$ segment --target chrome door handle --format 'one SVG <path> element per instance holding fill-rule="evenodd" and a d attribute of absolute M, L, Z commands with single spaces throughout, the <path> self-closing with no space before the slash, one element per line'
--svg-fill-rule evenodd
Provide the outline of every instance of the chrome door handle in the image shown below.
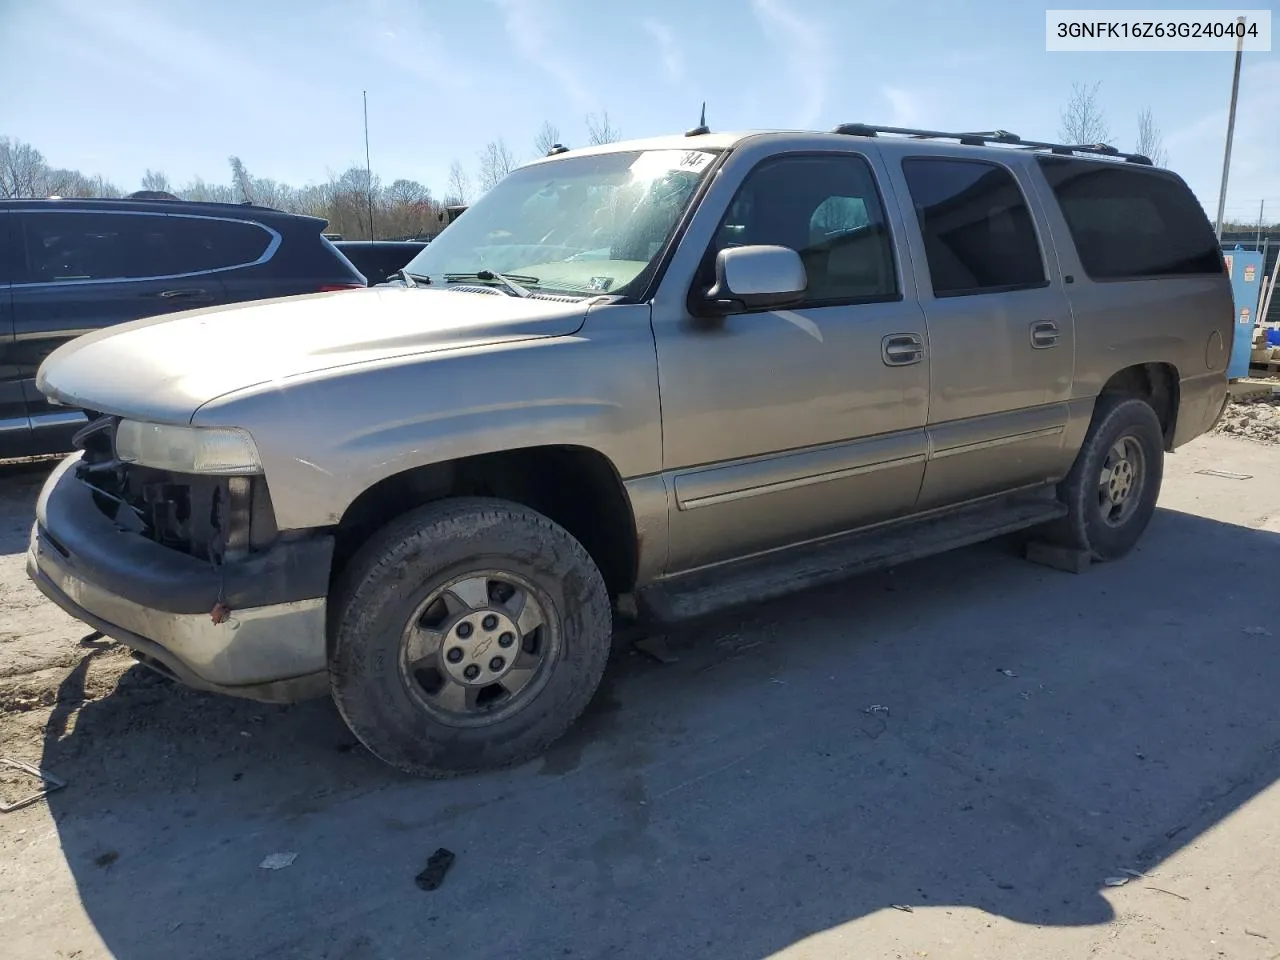
<path fill-rule="evenodd" d="M 1056 322 L 1050 321 L 1040 321 L 1032 324 L 1030 330 L 1031 343 L 1034 349 L 1047 349 L 1057 345 L 1059 341 L 1059 331 Z"/>
<path fill-rule="evenodd" d="M 891 366 L 902 366 L 914 364 L 920 362 L 924 354 L 923 339 L 917 334 L 898 334 L 886 336 L 882 340 L 882 359 L 885 364 Z"/>

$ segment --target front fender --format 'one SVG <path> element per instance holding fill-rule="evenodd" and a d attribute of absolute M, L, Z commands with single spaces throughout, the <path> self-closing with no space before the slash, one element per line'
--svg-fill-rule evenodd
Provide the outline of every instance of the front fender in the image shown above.
<path fill-rule="evenodd" d="M 609 459 L 623 481 L 661 471 L 661 434 L 656 362 L 647 305 L 605 305 L 593 307 L 578 334 L 359 365 L 255 387 L 204 405 L 193 418 L 195 424 L 239 426 L 252 433 L 259 451 L 281 531 L 335 525 L 355 498 L 380 480 L 413 468 L 486 453 L 536 446 L 565 444 L 594 449 Z"/>

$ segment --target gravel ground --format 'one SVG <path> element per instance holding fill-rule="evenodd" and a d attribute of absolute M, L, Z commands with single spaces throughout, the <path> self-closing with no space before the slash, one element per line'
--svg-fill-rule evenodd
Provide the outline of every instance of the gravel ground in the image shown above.
<path fill-rule="evenodd" d="M 1230 403 L 1214 430 L 1216 434 L 1232 436 L 1269 444 L 1280 444 L 1280 395 L 1274 395 L 1245 399 Z"/>
<path fill-rule="evenodd" d="M 541 760 L 499 774 L 428 783 L 396 775 L 356 746 L 328 701 L 277 708 L 196 693 L 156 677 L 41 599 L 21 571 L 32 505 L 47 464 L 0 472 L 0 753 L 38 764 L 68 782 L 45 800 L 0 818 L 0 927 L 4 959 L 387 960 L 403 957 L 664 958 L 1009 957 L 1171 960 L 1211 957 L 1273 959 L 1280 950 L 1280 722 L 1274 689 L 1280 673 L 1280 447 L 1211 435 L 1169 457 L 1159 513 L 1132 557 L 1073 576 L 1025 564 L 1006 543 L 990 543 L 740 613 L 667 637 L 677 663 L 621 651 L 586 718 Z M 426 893 L 412 879 L 441 845 L 458 856 L 441 889 Z M 12 800 L 31 786 L 19 773 L 2 775 L 0 793 Z"/>
<path fill-rule="evenodd" d="M 0 462 L 0 714 L 42 705 L 49 706 L 67 669 L 78 665 L 86 654 L 77 642 L 90 631 L 47 602 L 25 575 L 25 550 L 31 524 L 35 498 L 55 458 Z M 118 673 L 127 667 L 127 658 L 121 653 L 106 658 L 116 664 Z M 107 689 L 115 682 L 108 678 Z"/>

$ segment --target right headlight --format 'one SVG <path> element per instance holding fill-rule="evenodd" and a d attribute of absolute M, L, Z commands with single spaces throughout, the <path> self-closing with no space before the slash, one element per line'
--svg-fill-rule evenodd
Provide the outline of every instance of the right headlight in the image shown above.
<path fill-rule="evenodd" d="M 122 419 L 117 425 L 115 440 L 116 456 L 124 462 L 183 474 L 223 475 L 262 474 L 262 466 L 255 443 L 248 432 L 238 428 L 177 426 Z"/>

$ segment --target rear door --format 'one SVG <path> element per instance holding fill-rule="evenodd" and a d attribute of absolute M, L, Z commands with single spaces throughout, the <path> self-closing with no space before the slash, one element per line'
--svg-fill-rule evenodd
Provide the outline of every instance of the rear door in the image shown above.
<path fill-rule="evenodd" d="M 14 217 L 8 211 L 0 210 L 0 457 L 14 451 L 25 442 L 29 429 L 23 392 L 14 353 L 14 328 L 11 298 L 11 284 L 14 267 L 14 257 L 11 228 Z"/>
<path fill-rule="evenodd" d="M 1056 478 L 1065 472 L 1071 458 L 1063 452 L 1074 368 L 1075 329 L 1052 242 L 1035 224 L 1044 222 L 1037 194 L 1029 190 L 1025 164 L 934 155 L 905 156 L 897 167 L 914 263 L 924 267 L 920 293 L 931 348 L 930 393 L 928 422 L 929 456 L 918 505 L 922 511 Z"/>
<path fill-rule="evenodd" d="M 206 235 L 209 231 L 202 218 L 176 217 L 157 212 L 58 209 L 25 211 L 14 215 L 20 270 L 13 287 L 14 358 L 34 429 L 65 426 L 75 415 L 51 407 L 34 387 L 37 368 L 57 347 L 82 334 L 127 321 L 222 303 L 224 290 L 216 271 L 225 264 L 225 256 Z"/>
<path fill-rule="evenodd" d="M 1221 408 L 1227 386 L 1227 363 L 1234 332 L 1231 287 L 1211 222 L 1185 182 L 1175 174 L 1143 165 L 1091 159 L 1041 156 L 1035 162 L 1042 172 L 1049 226 L 1058 237 L 1064 273 L 1075 277 L 1068 289 L 1079 331 L 1075 394 L 1090 399 L 1078 416 L 1077 435 L 1083 435 L 1093 409 L 1091 401 L 1117 371 L 1140 364 L 1161 363 L 1179 378 L 1175 446 L 1208 428 Z"/>

